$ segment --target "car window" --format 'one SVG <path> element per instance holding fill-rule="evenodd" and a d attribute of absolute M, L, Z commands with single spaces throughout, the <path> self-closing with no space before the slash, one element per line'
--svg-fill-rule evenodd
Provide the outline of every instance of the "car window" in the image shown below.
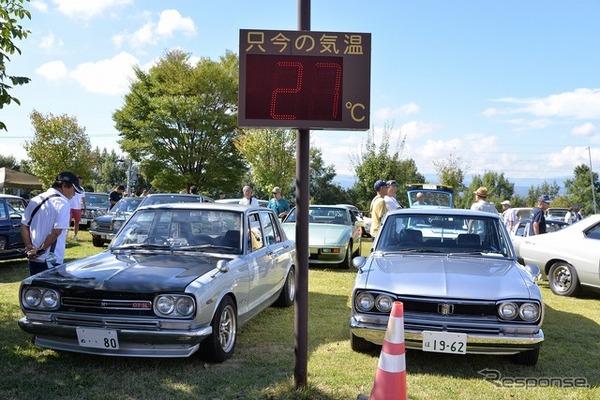
<path fill-rule="evenodd" d="M 259 214 L 267 246 L 268 244 L 278 243 L 282 241 L 282 236 L 277 223 L 274 219 L 274 214 L 267 212 L 262 212 Z"/>
<path fill-rule="evenodd" d="M 463 253 L 493 254 L 496 256 L 513 257 L 514 253 L 509 239 L 498 218 L 446 215 L 442 213 L 438 215 L 432 214 L 390 214 L 386 219 L 376 246 L 375 250 L 388 251 L 413 251 L 435 253 L 450 253 L 454 254 Z"/>
<path fill-rule="evenodd" d="M 258 213 L 254 213 L 249 216 L 249 224 L 248 222 L 249 230 L 249 247 L 252 251 L 257 250 L 263 247 L 265 243 L 262 230 L 261 223 Z"/>
<path fill-rule="evenodd" d="M 590 239 L 593 239 L 600 240 L 600 224 L 597 224 L 585 232 L 586 237 Z"/>
<path fill-rule="evenodd" d="M 0 200 L 0 220 L 4 220 L 8 219 L 8 213 L 6 209 L 6 205 L 4 200 Z"/>

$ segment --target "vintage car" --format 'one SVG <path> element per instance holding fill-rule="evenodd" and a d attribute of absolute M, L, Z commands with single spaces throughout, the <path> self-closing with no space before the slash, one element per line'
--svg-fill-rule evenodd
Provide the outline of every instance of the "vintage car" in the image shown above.
<path fill-rule="evenodd" d="M 93 220 L 97 217 L 106 214 L 109 210 L 110 206 L 109 197 L 109 193 L 102 193 L 86 192 L 85 197 L 86 207 L 84 212 L 82 208 L 82 215 L 79 224 L 81 229 L 89 229 Z"/>
<path fill-rule="evenodd" d="M 348 204 L 338 204 L 338 206 L 345 206 L 349 208 L 351 212 L 358 221 L 361 221 L 365 224 L 362 228 L 362 237 L 371 237 L 370 230 L 372 222 L 372 218 L 365 216 L 356 206 Z"/>
<path fill-rule="evenodd" d="M 454 205 L 454 198 L 453 189 L 449 186 L 434 184 L 406 184 L 406 190 L 409 208 L 426 208 L 433 207 L 452 208 Z"/>
<path fill-rule="evenodd" d="M 228 198 L 226 199 L 219 199 L 215 200 L 215 202 L 225 204 L 239 204 L 241 198 Z M 257 199 L 259 205 L 264 207 L 268 207 L 269 201 L 267 200 Z"/>
<path fill-rule="evenodd" d="M 309 230 L 308 234 L 309 246 L 309 264 L 319 264 L 326 265 L 331 264 L 338 265 L 345 270 L 352 267 L 352 257 L 360 253 L 363 222 L 356 219 L 347 206 L 317 205 L 309 205 Z M 283 222 L 283 228 L 289 238 L 295 239 L 295 235 L 297 212 L 297 208 L 293 208 Z"/>
<path fill-rule="evenodd" d="M 124 197 L 116 203 L 112 209 L 107 214 L 94 218 L 89 231 L 92 237 L 92 244 L 96 247 L 102 247 L 110 242 L 124 223 L 138 207 L 144 198 L 140 197 Z"/>
<path fill-rule="evenodd" d="M 25 248 L 20 229 L 22 216 L 26 207 L 26 203 L 23 198 L 16 196 L 4 194 L 0 194 L 0 260 L 12 259 L 24 257 L 23 249 Z"/>
<path fill-rule="evenodd" d="M 527 237 L 522 242 L 520 246 L 520 256 L 525 264 L 534 264 L 541 269 L 542 276 L 548 279 L 549 287 L 554 294 L 564 296 L 574 296 L 584 287 L 596 290 L 600 289 L 600 214 L 594 214 L 556 232 Z"/>
<path fill-rule="evenodd" d="M 524 267 L 518 263 L 509 237 L 496 214 L 466 210 L 437 208 L 398 209 L 385 215 L 381 231 L 368 258 L 358 257 L 352 261 L 358 270 L 351 296 L 351 315 L 350 320 L 351 344 L 352 350 L 366 352 L 383 343 L 392 304 L 398 301 L 404 304 L 404 331 L 406 348 L 438 353 L 512 355 L 516 362 L 528 365 L 536 364 L 544 337 L 541 327 L 544 315 L 544 305 L 540 290 L 535 280 L 540 270 L 534 266 Z"/>
<path fill-rule="evenodd" d="M 210 203 L 180 203 L 140 207 L 131 216 L 105 251 L 96 255 L 66 263 L 27 278 L 21 283 L 19 298 L 24 317 L 19 320 L 20 328 L 34 335 L 34 343 L 42 347 L 58 350 L 102 355 L 144 357 L 187 357 L 199 350 L 202 357 L 209 362 L 221 362 L 230 357 L 234 349 L 240 327 L 271 304 L 286 307 L 292 305 L 295 297 L 295 247 L 293 241 L 287 239 L 276 215 L 268 208 Z"/>
<path fill-rule="evenodd" d="M 524 218 L 526 219 L 521 219 L 515 224 L 510 232 L 510 236 L 519 262 L 523 263 L 520 254 L 520 246 L 522 241 L 526 238 L 534 235 L 532 220 L 529 218 Z M 568 224 L 563 221 L 559 220 L 546 220 L 546 232 L 549 233 L 557 231 L 568 226 Z"/>
<path fill-rule="evenodd" d="M 566 215 L 569 211 L 569 209 L 567 208 L 555 208 L 551 207 L 546 210 L 545 215 L 546 220 L 557 220 L 564 221 Z"/>

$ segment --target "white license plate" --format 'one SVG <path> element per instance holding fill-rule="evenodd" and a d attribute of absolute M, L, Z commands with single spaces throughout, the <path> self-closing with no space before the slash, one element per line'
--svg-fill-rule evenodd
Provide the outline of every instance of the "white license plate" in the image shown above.
<path fill-rule="evenodd" d="M 89 347 L 114 350 L 119 349 L 119 344 L 117 332 L 116 330 L 112 330 L 88 328 L 76 328 L 79 345 L 83 347 Z"/>
<path fill-rule="evenodd" d="M 467 334 L 457 333 L 433 332 L 423 331 L 423 344 L 422 351 L 434 352 L 458 354 L 466 354 L 467 340 Z"/>

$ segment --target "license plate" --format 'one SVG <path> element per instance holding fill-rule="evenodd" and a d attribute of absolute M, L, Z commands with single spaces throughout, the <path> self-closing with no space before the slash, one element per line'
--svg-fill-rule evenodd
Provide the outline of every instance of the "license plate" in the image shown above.
<path fill-rule="evenodd" d="M 119 344 L 117 332 L 116 330 L 97 329 L 89 328 L 76 328 L 79 345 L 83 347 L 88 347 L 114 350 L 119 349 Z"/>
<path fill-rule="evenodd" d="M 467 334 L 457 333 L 433 332 L 423 331 L 423 344 L 422 351 L 434 352 L 458 354 L 466 354 L 467 340 Z"/>

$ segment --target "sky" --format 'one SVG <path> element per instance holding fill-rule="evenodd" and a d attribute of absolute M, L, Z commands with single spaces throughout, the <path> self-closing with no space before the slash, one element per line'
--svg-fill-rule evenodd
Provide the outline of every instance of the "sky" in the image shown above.
<path fill-rule="evenodd" d="M 420 174 L 435 176 L 435 161 L 458 157 L 467 176 L 488 171 L 503 173 L 508 180 L 572 177 L 575 166 L 590 163 L 596 172 L 600 161 L 600 0 L 387 0 L 311 0 L 311 31 L 371 33 L 371 62 L 370 125 L 377 144 L 386 128 L 390 133 L 390 148 L 395 149 L 404 138 L 401 157 L 414 159 Z M 206 57 L 216 61 L 229 50 L 239 54 L 239 29 L 298 30 L 298 0 L 150 0 L 33 0 L 25 5 L 33 17 L 21 23 L 32 32 L 26 40 L 17 43 L 23 54 L 13 55 L 7 66 L 7 74 L 31 77 L 31 83 L 14 88 L 10 93 L 21 101 L 21 105 L 12 104 L 0 110 L 0 118 L 8 127 L 8 132 L 0 131 L 0 155 L 28 158 L 22 144 L 34 137 L 29 115 L 33 112 L 74 117 L 89 136 L 93 148 L 115 149 L 120 155 L 118 131 L 114 128 L 113 113 L 123 106 L 135 65 L 148 68 L 169 50 L 179 49 L 196 58 Z M 313 131 L 310 135 L 312 145 L 321 148 L 325 165 L 333 164 L 339 176 L 353 176 L 353 161 L 364 146 L 368 133 L 364 131 Z"/>

